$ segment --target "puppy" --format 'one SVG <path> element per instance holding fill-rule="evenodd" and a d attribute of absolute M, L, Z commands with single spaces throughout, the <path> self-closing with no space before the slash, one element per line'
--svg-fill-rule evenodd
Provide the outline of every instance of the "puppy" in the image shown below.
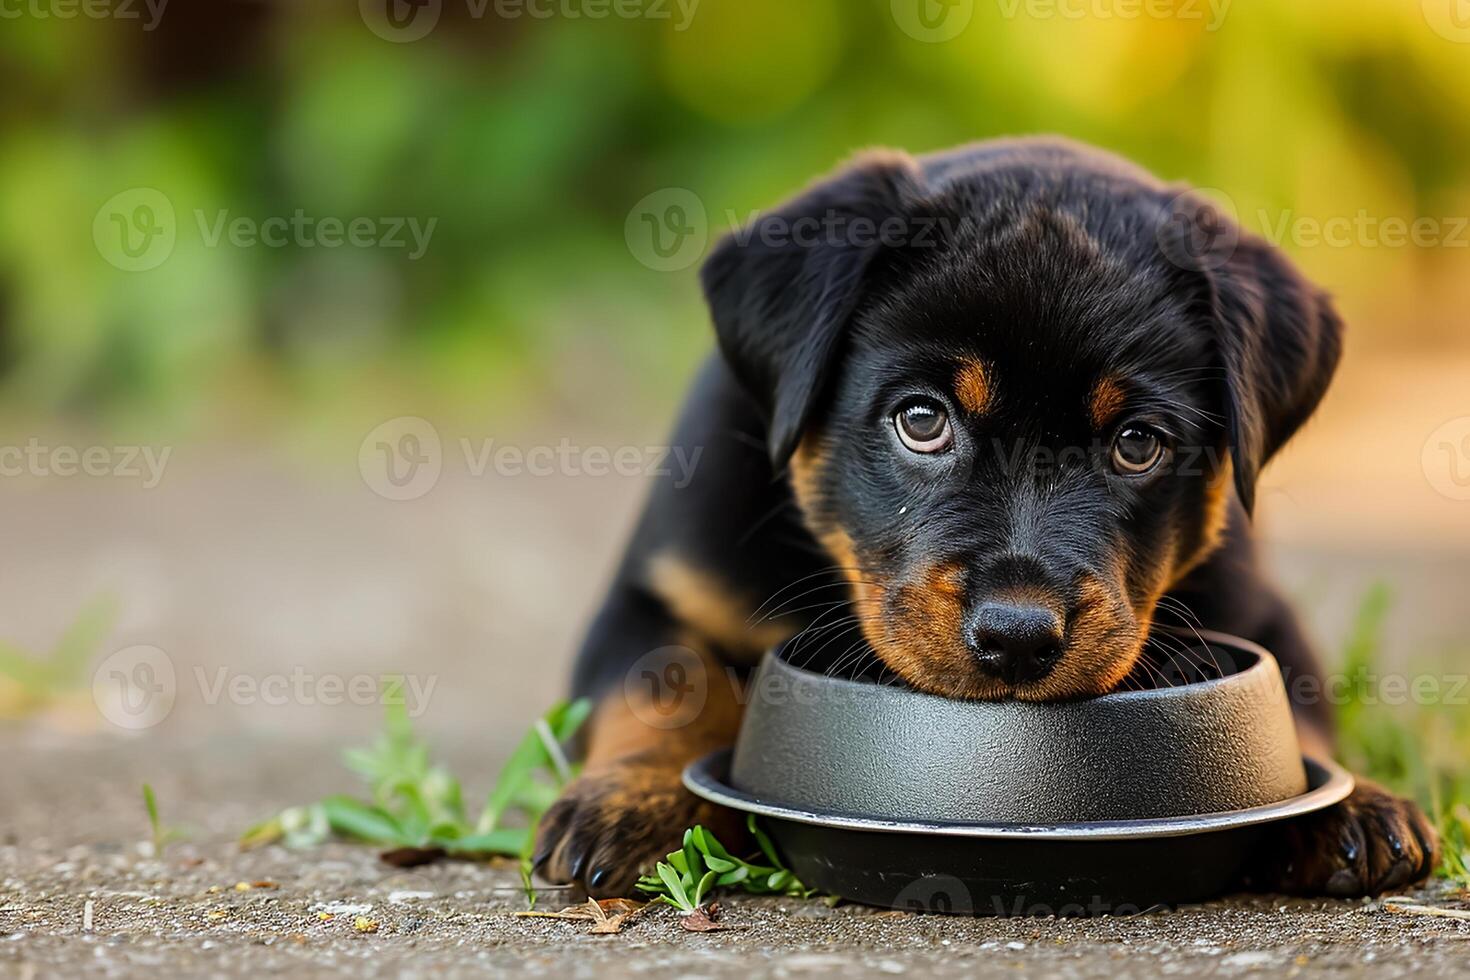
<path fill-rule="evenodd" d="M 803 630 L 870 657 L 915 689 L 955 698 L 1051 701 L 1101 694 L 1126 683 L 1160 617 L 1245 636 L 1273 651 L 1291 678 L 1319 669 L 1290 608 L 1259 570 L 1249 524 L 1259 471 L 1316 409 L 1340 357 L 1342 327 L 1328 299 L 1264 241 L 1243 233 L 1205 203 L 1113 156 L 1059 139 L 991 141 L 918 158 L 895 152 L 871 152 L 720 242 L 701 271 L 720 349 L 700 370 L 672 442 L 702 456 L 691 483 L 658 482 L 576 664 L 574 691 L 599 700 L 588 728 L 585 770 L 541 821 L 535 865 L 550 881 L 582 883 L 593 895 L 621 894 L 696 821 L 736 834 L 733 817 L 688 795 L 679 779 L 686 762 L 735 740 L 744 674 L 770 645 Z M 1345 803 L 1285 826 L 1259 858 L 1250 883 L 1265 890 L 1345 896 L 1384 892 L 1425 878 L 1436 861 L 1435 834 L 1415 805 L 1362 780 Z M 1331 717 L 1321 700 L 1294 706 L 1306 751 L 1331 754 Z"/>

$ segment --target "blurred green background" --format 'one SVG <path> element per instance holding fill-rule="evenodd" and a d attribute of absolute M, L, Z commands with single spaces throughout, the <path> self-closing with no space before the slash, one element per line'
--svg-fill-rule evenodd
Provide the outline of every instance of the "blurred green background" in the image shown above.
<path fill-rule="evenodd" d="M 109 428 L 202 434 L 291 417 L 324 417 L 397 391 L 458 414 L 650 417 L 665 412 L 709 338 L 692 268 L 658 272 L 639 262 L 624 236 L 630 209 L 653 191 L 689 188 L 707 208 L 710 233 L 778 199 L 858 148 L 881 143 L 921 151 L 999 134 L 1056 131 L 1122 152 L 1166 177 L 1224 190 L 1247 228 L 1292 219 L 1449 217 L 1470 213 L 1470 44 L 1439 0 L 1295 0 L 1271 3 L 990 0 L 944 7 L 936 0 L 847 0 L 700 0 L 691 13 L 669 0 L 634 5 L 644 16 L 593 18 L 584 2 L 543 0 L 550 17 L 501 15 L 473 0 L 390 0 L 174 4 L 155 23 L 140 2 L 136 18 L 8 17 L 0 31 L 0 404 L 8 418 L 61 417 Z M 1358 348 L 1435 349 L 1465 343 L 1467 231 L 1455 247 L 1287 244 L 1314 278 L 1339 295 Z M 195 216 L 289 217 L 299 210 L 313 217 L 435 220 L 427 253 L 412 261 L 404 249 L 210 246 Z M 94 245 L 93 222 L 110 198 L 136 187 L 160 190 L 176 209 L 177 241 L 166 262 L 142 273 L 115 268 Z M 427 36 L 408 42 L 385 39 L 386 2 L 403 17 L 438 16 Z M 955 37 L 935 41 L 913 36 L 914 15 L 969 17 Z"/>
<path fill-rule="evenodd" d="M 1350 327 L 1347 358 L 1322 411 L 1262 479 L 1256 521 L 1268 558 L 1332 665 L 1463 677 L 1470 631 L 1470 227 L 1470 22 L 1464 0 L 201 0 L 124 0 L 83 9 L 73 0 L 0 0 L 0 464 L 35 442 L 44 465 L 99 447 L 114 462 L 132 440 L 172 461 L 156 488 L 125 474 L 0 473 L 0 650 L 0 717 L 36 718 L 55 731 L 115 734 L 87 667 L 136 644 L 161 651 L 178 675 L 178 700 L 147 744 L 204 759 L 202 738 L 309 736 L 292 762 L 316 788 L 326 742 L 376 730 L 377 708 L 209 699 L 203 677 L 412 671 L 443 682 L 424 721 L 484 761 L 518 741 L 534 712 L 564 694 L 570 659 L 647 490 L 645 475 L 511 474 L 471 466 L 480 447 L 654 447 L 710 337 L 695 267 L 712 238 L 869 145 L 922 151 L 1005 134 L 1056 132 L 1118 151 L 1170 179 L 1204 186 L 1248 228 L 1278 240 L 1337 301 Z M 1425 789 L 1428 771 L 1449 773 L 1436 809 L 1466 851 L 1466 705 L 1462 699 L 1412 707 L 1413 721 L 1342 706 L 1349 759 L 1401 787 Z M 325 246 L 319 236 L 279 247 L 214 237 L 215 229 L 297 219 L 386 231 L 414 222 L 428 247 Z M 412 499 L 386 494 L 369 469 L 385 426 L 409 417 L 435 435 L 433 479 Z M 240 823 L 303 797 L 276 797 L 279 776 L 248 750 L 223 779 L 260 782 L 222 795 L 252 801 Z M 140 752 L 99 780 L 137 788 L 161 769 Z M 70 782 L 77 764 L 38 754 L 34 785 Z M 91 812 L 40 794 L 32 826 Z M 95 626 L 98 596 L 115 598 L 116 622 Z M 95 651 L 76 641 L 78 621 L 96 636 Z"/>

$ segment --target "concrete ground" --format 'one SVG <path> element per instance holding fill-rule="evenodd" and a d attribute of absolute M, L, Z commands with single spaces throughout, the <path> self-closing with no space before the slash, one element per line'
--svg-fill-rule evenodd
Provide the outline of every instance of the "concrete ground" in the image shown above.
<path fill-rule="evenodd" d="M 726 933 L 690 935 L 665 911 L 610 937 L 589 936 L 581 924 L 513 917 L 523 903 L 514 869 L 455 863 L 402 872 L 381 864 L 370 850 L 340 844 L 298 854 L 275 847 L 241 854 L 232 842 L 244 828 L 281 808 L 356 788 L 339 752 L 376 734 L 382 710 L 350 696 L 358 679 L 409 672 L 417 724 L 477 798 L 528 721 L 563 691 L 570 651 L 643 492 L 638 477 L 474 475 L 458 440 L 508 439 L 507 433 L 439 424 L 444 470 L 434 489 L 411 501 L 378 496 L 358 473 L 360 442 L 390 411 L 362 420 L 349 439 L 302 433 L 264 448 L 176 447 L 164 481 L 150 490 L 125 477 L 9 478 L 0 482 L 0 637 L 38 654 L 49 649 L 95 595 L 115 595 L 121 613 L 92 661 L 97 671 L 46 697 L 0 682 L 0 976 L 458 975 L 498 970 L 565 975 L 794 975 L 825 972 L 1092 976 L 1470 973 L 1470 923 L 1388 911 L 1379 904 L 1242 899 L 1118 920 L 966 920 L 826 906 L 817 901 L 728 899 Z M 1366 586 L 1386 579 L 1398 594 L 1386 653 L 1390 667 L 1465 653 L 1470 630 L 1463 583 L 1470 579 L 1470 505 L 1430 466 L 1429 434 L 1463 415 L 1465 364 L 1431 364 L 1348 377 L 1303 445 L 1269 473 L 1261 517 L 1278 571 L 1328 650 L 1337 649 Z M 149 835 L 138 788 L 155 787 L 165 824 L 187 834 L 157 859 L 140 846 Z M 657 444 L 662 423 L 631 437 L 579 436 L 580 445 Z M 125 687 L 143 681 L 160 695 L 141 716 L 126 712 Z M 522 448 L 558 442 L 556 434 L 514 436 Z M 377 923 L 374 932 L 354 928 L 359 915 Z"/>
<path fill-rule="evenodd" d="M 47 764 L 7 764 L 0 776 L 0 796 L 21 819 L 7 828 L 0 850 L 0 977 L 51 977 L 355 976 L 534 976 L 579 977 L 895 976 L 971 976 L 976 973 L 1047 977 L 1454 976 L 1470 973 L 1470 923 L 1386 911 L 1380 904 L 1243 898 L 1169 912 L 1093 920 L 956 918 L 783 899 L 728 898 L 723 916 L 729 932 L 693 935 L 679 928 L 673 909 L 661 909 L 615 936 L 590 936 L 587 924 L 515 917 L 525 906 L 515 868 L 453 862 L 405 871 L 383 865 L 368 848 L 338 844 L 303 854 L 275 846 L 242 854 L 232 841 L 239 828 L 264 811 L 346 784 L 320 746 L 298 741 L 217 741 L 185 747 L 136 743 L 44 749 L 10 740 L 3 746 L 7 761 L 26 748 Z M 166 821 L 191 831 L 156 861 L 139 842 L 147 834 L 136 786 L 154 779 Z M 558 908 L 564 897 L 547 891 L 540 907 Z"/>
<path fill-rule="evenodd" d="M 1470 975 L 1470 922 L 1403 914 L 1369 902 L 1305 901 L 1252 897 L 1118 919 L 965 919 L 826 905 L 816 900 L 729 898 L 722 917 L 730 930 L 709 935 L 684 932 L 670 908 L 647 916 L 616 936 L 589 936 L 587 924 L 515 917 L 525 906 L 516 869 L 455 862 L 402 871 L 385 865 L 368 848 L 336 844 L 303 854 L 275 846 L 241 854 L 234 834 L 264 811 L 349 785 L 323 745 L 297 740 L 210 740 L 187 746 L 102 743 L 46 748 L 7 738 L 0 793 L 11 813 L 0 850 L 0 975 L 22 977 L 177 977 L 353 974 L 356 978 L 507 974 L 567 977 L 710 977 L 842 975 L 964 976 L 979 973 L 1059 977 Z M 137 785 L 153 779 L 166 823 L 190 834 L 156 860 L 140 842 L 148 835 Z M 540 907 L 557 909 L 568 897 L 545 891 Z"/>

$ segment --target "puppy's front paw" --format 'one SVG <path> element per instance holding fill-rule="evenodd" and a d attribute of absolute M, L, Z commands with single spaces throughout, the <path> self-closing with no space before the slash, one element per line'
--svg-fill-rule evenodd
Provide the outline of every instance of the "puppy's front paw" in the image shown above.
<path fill-rule="evenodd" d="M 1277 849 L 1273 847 L 1252 876 L 1252 883 L 1260 888 L 1292 894 L 1349 897 L 1379 894 L 1425 880 L 1439 861 L 1437 835 L 1418 806 L 1360 778 L 1356 790 L 1340 804 L 1283 825 Z"/>
<path fill-rule="evenodd" d="M 630 895 L 640 873 L 650 873 L 657 861 L 680 846 L 684 829 L 702 822 L 717 833 L 730 831 L 731 813 L 701 801 L 682 787 L 680 768 L 665 763 L 627 763 L 605 767 L 585 774 L 570 784 L 541 821 L 534 861 L 537 871 L 551 882 L 580 884 L 594 897 Z"/>

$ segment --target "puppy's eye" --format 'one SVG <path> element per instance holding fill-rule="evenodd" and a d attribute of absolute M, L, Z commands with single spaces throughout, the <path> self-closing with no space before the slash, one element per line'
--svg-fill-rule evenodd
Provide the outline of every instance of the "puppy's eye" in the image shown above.
<path fill-rule="evenodd" d="M 1163 440 L 1158 433 L 1144 425 L 1130 423 L 1122 427 L 1115 438 L 1112 453 L 1113 468 L 1122 476 L 1139 476 L 1151 471 L 1163 457 L 1165 448 Z"/>
<path fill-rule="evenodd" d="M 901 441 L 912 452 L 929 454 L 938 453 L 949 448 L 953 441 L 953 433 L 947 412 L 941 405 L 929 399 L 917 399 L 904 404 L 894 415 L 895 427 Z"/>

